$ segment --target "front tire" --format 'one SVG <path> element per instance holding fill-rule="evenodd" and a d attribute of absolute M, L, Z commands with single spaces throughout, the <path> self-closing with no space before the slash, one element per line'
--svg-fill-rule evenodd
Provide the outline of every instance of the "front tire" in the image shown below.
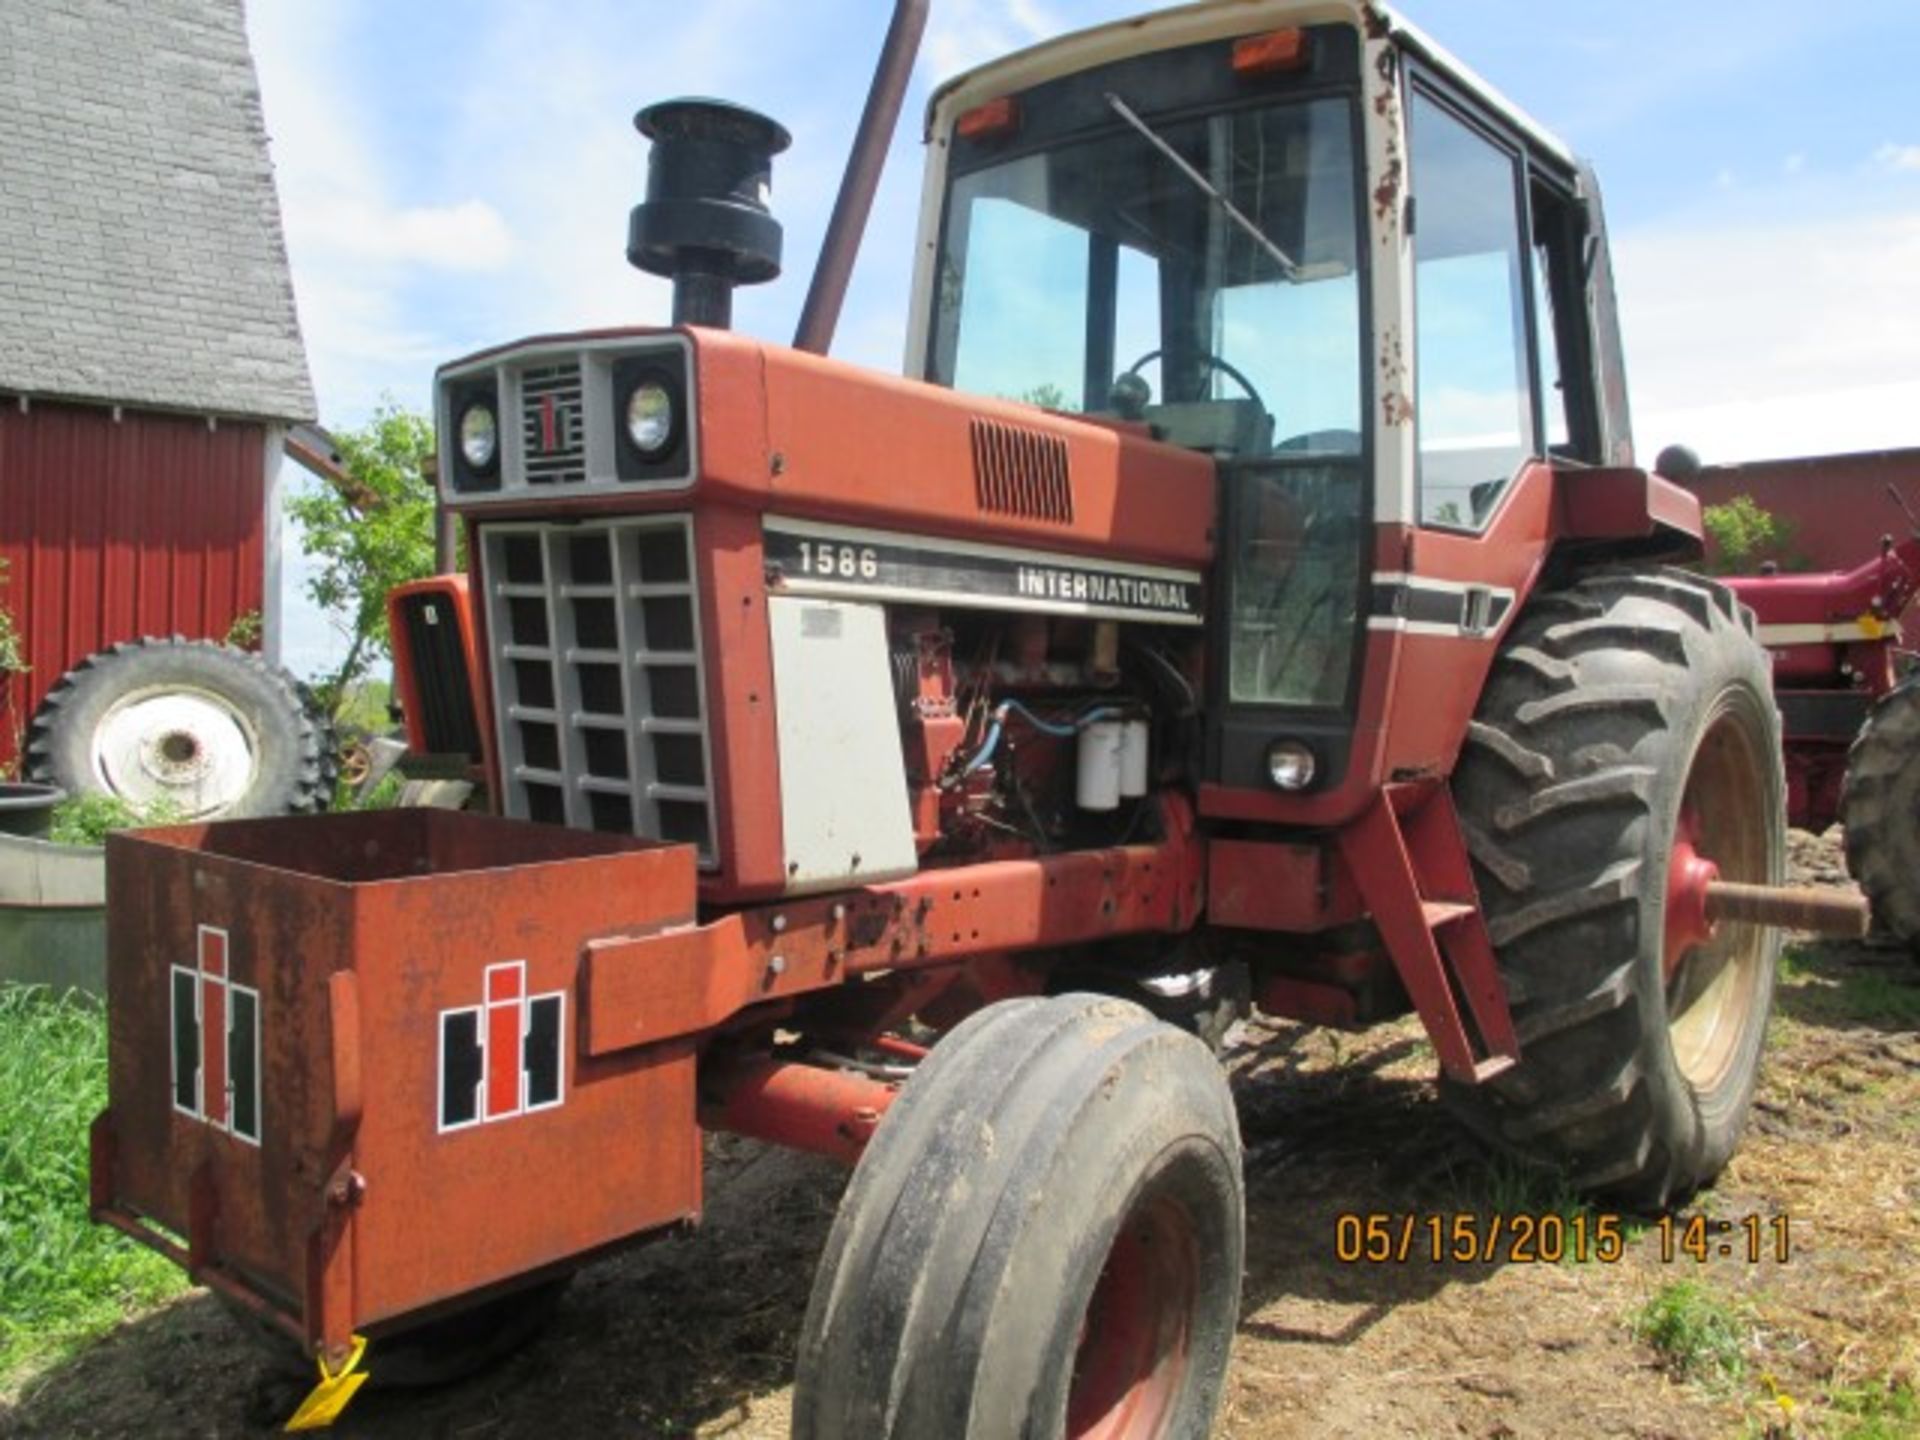
<path fill-rule="evenodd" d="M 905 1087 L 861 1159 L 821 1261 L 800 1341 L 792 1433 L 800 1440 L 913 1437 L 1150 1440 L 1205 1436 L 1218 1405 L 1237 1316 L 1245 1234 L 1238 1126 L 1224 1076 L 1203 1044 L 1128 1002 L 1088 995 L 1006 1001 L 977 1012 L 938 1044 Z"/>
<path fill-rule="evenodd" d="M 1776 885 L 1784 878 L 1785 783 L 1768 663 L 1745 611 L 1724 586 L 1681 571 L 1596 574 L 1533 601 L 1501 648 L 1454 778 L 1455 795 L 1522 1047 L 1520 1065 L 1481 1088 L 1447 1087 L 1454 1109 L 1482 1136 L 1525 1159 L 1563 1170 L 1578 1188 L 1657 1210 L 1712 1180 L 1734 1153 L 1753 1096 L 1773 990 L 1777 931 L 1725 922 L 1710 935 L 1686 928 L 1678 901 L 1691 851 L 1715 863 L 1724 879 Z"/>
<path fill-rule="evenodd" d="M 1876 924 L 1909 946 L 1920 951 L 1920 680 L 1908 680 L 1878 700 L 1851 748 L 1841 801 L 1847 868 L 1868 897 Z"/>

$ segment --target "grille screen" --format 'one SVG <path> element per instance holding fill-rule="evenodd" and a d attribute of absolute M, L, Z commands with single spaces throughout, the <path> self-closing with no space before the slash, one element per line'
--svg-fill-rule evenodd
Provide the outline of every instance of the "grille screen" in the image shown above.
<path fill-rule="evenodd" d="M 711 775 L 689 520 L 675 516 L 575 525 L 500 524 L 481 531 L 506 812 L 515 817 L 694 844 L 706 865 L 715 860 Z"/>

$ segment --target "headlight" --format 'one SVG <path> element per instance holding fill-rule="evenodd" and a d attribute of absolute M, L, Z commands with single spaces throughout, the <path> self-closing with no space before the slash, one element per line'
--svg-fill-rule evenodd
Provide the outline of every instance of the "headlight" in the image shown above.
<path fill-rule="evenodd" d="M 1291 740 L 1281 740 L 1273 743 L 1266 752 L 1270 778 L 1275 786 L 1283 791 L 1296 792 L 1306 789 L 1313 781 L 1317 767 L 1313 752 L 1302 742 Z"/>
<path fill-rule="evenodd" d="M 492 464 L 497 451 L 498 435 L 497 421 L 493 411 L 487 404 L 477 403 L 468 407 L 461 416 L 458 428 L 459 444 L 462 457 L 470 468 L 477 472 L 486 471 Z"/>
<path fill-rule="evenodd" d="M 625 420 L 627 433 L 634 446 L 645 456 L 652 457 L 665 450 L 672 438 L 675 417 L 672 399 L 665 388 L 657 383 L 645 382 L 636 387 L 628 397 Z"/>

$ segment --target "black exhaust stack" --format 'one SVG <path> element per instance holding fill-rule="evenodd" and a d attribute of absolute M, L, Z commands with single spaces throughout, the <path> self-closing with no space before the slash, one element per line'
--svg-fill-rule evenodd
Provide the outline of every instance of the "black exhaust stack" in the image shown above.
<path fill-rule="evenodd" d="M 674 281 L 672 324 L 730 328 L 733 287 L 768 282 L 781 274 L 782 228 L 769 211 L 772 159 L 791 144 L 788 132 L 771 119 L 739 106 L 714 100 L 676 99 L 649 106 L 635 115 L 635 126 L 651 142 L 646 200 L 631 211 L 627 258 L 635 267 Z"/>

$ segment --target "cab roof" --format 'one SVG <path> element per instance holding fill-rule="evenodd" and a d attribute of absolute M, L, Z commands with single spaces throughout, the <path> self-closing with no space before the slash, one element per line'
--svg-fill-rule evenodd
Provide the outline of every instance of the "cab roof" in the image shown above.
<path fill-rule="evenodd" d="M 1052 39 L 983 64 L 940 83 L 929 100 L 925 135 L 930 141 L 941 128 L 943 115 L 1124 57 L 1249 34 L 1290 25 L 1348 23 L 1372 38 L 1388 37 L 1452 80 L 1519 131 L 1535 147 L 1571 166 L 1575 161 L 1567 145 L 1392 8 L 1375 0 L 1203 0 L 1123 19 Z"/>

